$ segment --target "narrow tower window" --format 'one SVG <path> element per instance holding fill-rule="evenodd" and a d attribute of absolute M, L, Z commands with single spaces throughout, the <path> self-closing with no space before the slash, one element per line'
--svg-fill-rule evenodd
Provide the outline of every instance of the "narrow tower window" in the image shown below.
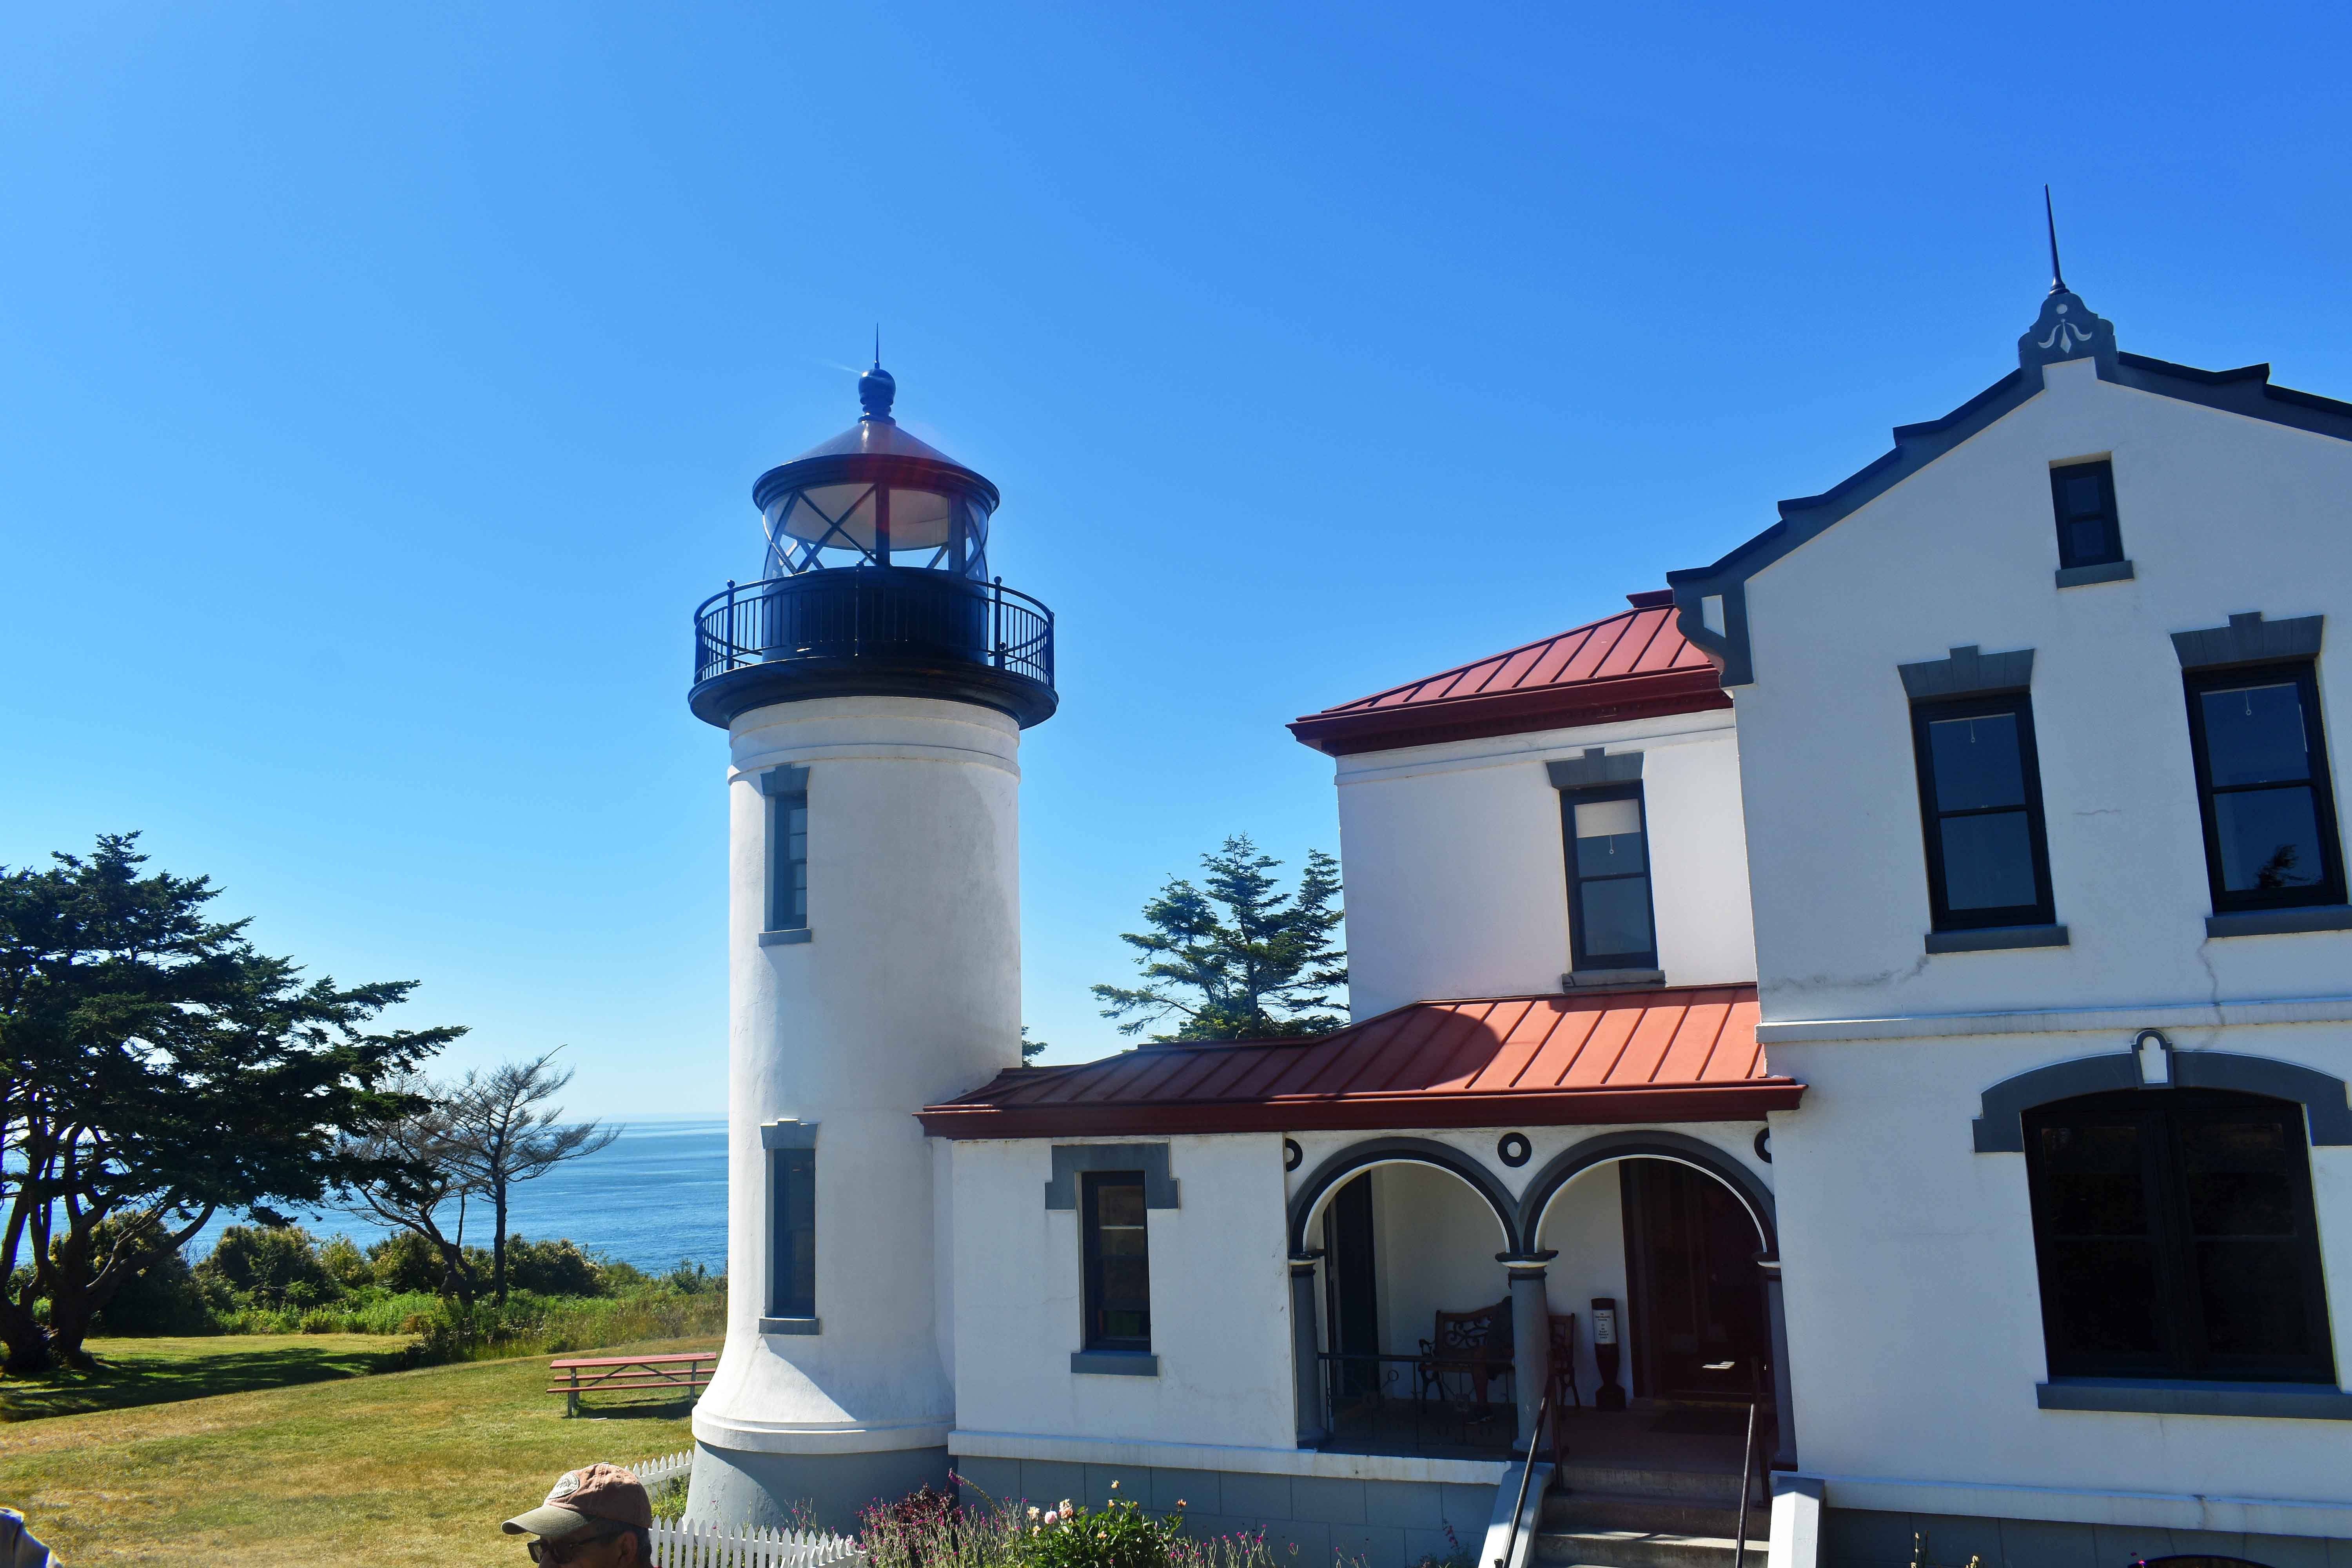
<path fill-rule="evenodd" d="M 814 1283 L 815 1177 L 814 1148 L 778 1148 L 772 1151 L 773 1234 L 772 1252 L 771 1316 L 781 1319 L 813 1320 L 816 1317 Z"/>
<path fill-rule="evenodd" d="M 1143 1174 L 1139 1172 L 1084 1173 L 1081 1179 L 1084 1280 L 1085 1348 L 1090 1351 L 1148 1352 L 1151 1346 L 1147 1216 Z"/>
<path fill-rule="evenodd" d="M 1916 705 L 1912 710 L 1933 926 L 1939 931 L 2015 925 L 2045 925 L 2054 922 L 2030 699 L 2021 692 Z"/>
<path fill-rule="evenodd" d="M 1576 971 L 1657 968 L 1646 842 L 1646 826 L 1642 784 L 1631 784 L 1561 792 L 1568 841 L 1572 962 Z"/>
<path fill-rule="evenodd" d="M 2190 724 L 2214 910 L 2217 913 L 2346 901 L 2344 878 L 2313 666 L 2307 663 L 2190 673 L 2186 677 Z"/>
<path fill-rule="evenodd" d="M 770 882 L 767 931 L 805 931 L 809 926 L 807 876 L 808 843 L 807 769 L 780 767 L 761 776 L 769 805 Z"/>
<path fill-rule="evenodd" d="M 2124 558 L 2116 506 L 2111 462 L 2104 460 L 2055 467 L 2051 471 L 2061 567 L 2079 567 L 2120 563 Z"/>

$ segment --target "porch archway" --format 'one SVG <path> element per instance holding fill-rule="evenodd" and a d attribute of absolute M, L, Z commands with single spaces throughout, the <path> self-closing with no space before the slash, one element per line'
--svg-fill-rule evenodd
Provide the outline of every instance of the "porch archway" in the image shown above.
<path fill-rule="evenodd" d="M 1492 1212 L 1501 1233 L 1504 1252 L 1516 1253 L 1523 1250 L 1516 1207 L 1503 1186 L 1472 1157 L 1453 1147 L 1430 1140 L 1411 1138 L 1378 1138 L 1349 1146 L 1327 1158 L 1299 1187 L 1289 1202 L 1288 1241 L 1291 1257 L 1304 1257 L 1310 1249 L 1311 1226 L 1324 1201 L 1354 1175 L 1379 1165 L 1402 1163 L 1433 1165 L 1460 1179 L 1475 1192 Z"/>
<path fill-rule="evenodd" d="M 1695 1167 L 1729 1187 L 1756 1226 L 1762 1251 L 1772 1259 L 1779 1257 L 1777 1213 L 1771 1191 L 1737 1159 L 1716 1146 L 1687 1135 L 1655 1130 L 1600 1134 L 1571 1146 L 1547 1163 L 1528 1185 L 1518 1205 L 1517 1234 L 1532 1247 L 1550 1203 L 1573 1177 L 1596 1165 L 1630 1158 L 1656 1158 Z"/>

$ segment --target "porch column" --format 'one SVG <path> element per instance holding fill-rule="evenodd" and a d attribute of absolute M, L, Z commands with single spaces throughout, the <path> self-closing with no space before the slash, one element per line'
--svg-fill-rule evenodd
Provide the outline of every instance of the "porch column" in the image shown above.
<path fill-rule="evenodd" d="M 1516 1393 L 1522 1451 L 1529 1449 L 1541 1439 L 1537 1428 L 1539 1407 L 1549 1379 L 1549 1318 L 1547 1292 L 1547 1263 L 1558 1255 L 1554 1249 L 1530 1252 L 1497 1254 L 1497 1259 L 1507 1267 L 1511 1303 Z"/>
<path fill-rule="evenodd" d="M 1778 1435 L 1777 1468 L 1792 1470 L 1797 1468 L 1797 1452 L 1780 1262 L 1776 1254 L 1759 1254 L 1758 1262 L 1764 1275 L 1772 1365 Z"/>
<path fill-rule="evenodd" d="M 1319 1356 L 1316 1289 L 1317 1261 L 1324 1256 L 1319 1248 L 1292 1254 L 1290 1267 L 1297 1441 L 1300 1447 L 1315 1447 L 1328 1436 L 1323 1404 L 1323 1367 Z"/>

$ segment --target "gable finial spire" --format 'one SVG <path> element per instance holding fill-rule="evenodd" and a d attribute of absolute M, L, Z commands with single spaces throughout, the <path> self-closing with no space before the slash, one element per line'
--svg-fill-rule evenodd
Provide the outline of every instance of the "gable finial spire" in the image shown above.
<path fill-rule="evenodd" d="M 2052 202 L 2050 186 L 2045 183 L 2044 188 L 2046 222 L 2053 275 L 2051 293 L 2067 292 L 2061 267 L 2054 222 L 2054 208 Z"/>
<path fill-rule="evenodd" d="M 880 369 L 879 350 L 879 325 L 877 321 L 875 328 L 873 365 L 875 369 Z M 2047 189 L 2045 185 L 2045 197 L 2047 195 Z"/>

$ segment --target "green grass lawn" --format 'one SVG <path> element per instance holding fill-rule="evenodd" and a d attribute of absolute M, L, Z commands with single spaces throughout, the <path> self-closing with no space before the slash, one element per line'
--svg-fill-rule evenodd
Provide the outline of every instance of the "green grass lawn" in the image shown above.
<path fill-rule="evenodd" d="M 593 1407 L 582 1420 L 566 1420 L 561 1395 L 550 1395 L 545 1356 L 361 1376 L 367 1336 L 257 1336 L 144 1342 L 92 1342 L 91 1350 L 116 1366 L 81 1385 L 0 1383 L 17 1421 L 0 1431 L 0 1501 L 23 1510 L 35 1531 L 71 1564 L 234 1563 L 241 1568 L 293 1568 L 333 1561 L 521 1565 L 521 1546 L 498 1531 L 498 1521 L 538 1502 L 561 1471 L 600 1459 L 625 1464 L 690 1447 L 685 1403 Z M 27 1420 L 16 1399 L 95 1397 L 143 1381 L 200 1394 L 148 1394 L 146 1402 Z M 614 1347 L 619 1351 L 709 1350 L 718 1342 L 705 1338 Z M 271 1368 L 315 1379 L 291 1386 L 249 1386 Z M 215 1378 L 239 1392 L 202 1393 Z M 148 1356 L 124 1350 L 174 1346 Z"/>
<path fill-rule="evenodd" d="M 409 1341 L 403 1337 L 362 1334 L 286 1335 L 92 1340 L 87 1345 L 100 1365 L 87 1373 L 61 1367 L 33 1376 L 0 1378 L 0 1421 L 13 1422 L 362 1375 L 396 1369 Z"/>

